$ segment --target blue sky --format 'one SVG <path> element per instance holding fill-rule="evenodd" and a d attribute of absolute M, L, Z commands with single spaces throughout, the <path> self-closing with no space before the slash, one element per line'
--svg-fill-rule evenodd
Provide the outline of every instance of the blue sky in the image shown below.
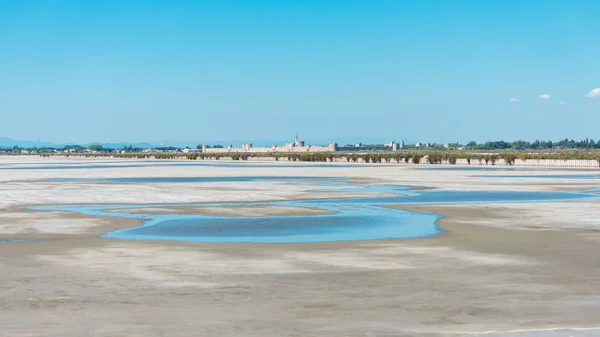
<path fill-rule="evenodd" d="M 61 142 L 197 140 L 287 140 L 297 133 L 306 140 L 362 139 L 444 141 L 585 138 L 600 139 L 600 91 L 596 98 L 583 97 L 600 85 L 600 1 L 506 0 L 501 1 L 431 0 L 259 1 L 255 0 L 153 1 L 48 1 L 0 0 L 0 137 Z"/>

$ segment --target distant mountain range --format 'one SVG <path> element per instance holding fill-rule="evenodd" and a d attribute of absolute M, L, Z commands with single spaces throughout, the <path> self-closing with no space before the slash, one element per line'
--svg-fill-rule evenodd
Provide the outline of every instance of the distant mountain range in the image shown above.
<path fill-rule="evenodd" d="M 16 146 L 24 148 L 38 148 L 45 147 L 60 148 L 69 145 L 79 145 L 83 146 L 96 145 L 100 145 L 106 148 L 122 148 L 125 146 L 129 146 L 141 148 L 150 148 L 166 146 L 172 146 L 181 148 L 188 147 L 195 147 L 199 144 L 212 145 L 219 144 L 224 146 L 231 144 L 236 147 L 249 141 L 233 141 L 215 140 L 193 141 L 179 141 L 149 142 L 97 142 L 80 144 L 76 143 L 57 143 L 46 141 L 41 141 L 17 140 L 0 136 L 0 147 L 9 148 Z M 352 144 L 359 142 L 367 144 L 380 144 L 389 142 L 391 139 L 373 138 L 363 138 L 358 137 L 354 138 L 343 138 L 336 141 L 339 145 Z M 293 142 L 293 138 L 286 140 L 264 140 L 250 141 L 255 146 L 270 146 L 276 144 L 281 145 L 289 142 Z M 306 144 L 317 145 L 326 145 L 335 141 L 330 139 L 306 139 Z M 412 143 L 411 141 L 404 139 L 407 144 Z M 403 139 L 395 139 L 395 141 L 399 141 Z"/>
<path fill-rule="evenodd" d="M 96 144 L 101 145 L 106 148 L 121 148 L 125 146 L 141 147 L 143 148 L 160 146 L 162 145 L 158 143 L 154 144 L 148 143 L 130 143 L 126 142 L 114 143 L 88 143 L 84 144 L 70 143 L 56 143 L 45 141 L 40 141 L 16 140 L 9 138 L 4 137 L 0 137 L 0 147 L 7 148 L 17 146 L 24 148 L 30 148 L 37 147 L 35 148 L 47 147 L 58 148 L 63 147 L 67 145 L 76 145 L 87 146 Z"/>

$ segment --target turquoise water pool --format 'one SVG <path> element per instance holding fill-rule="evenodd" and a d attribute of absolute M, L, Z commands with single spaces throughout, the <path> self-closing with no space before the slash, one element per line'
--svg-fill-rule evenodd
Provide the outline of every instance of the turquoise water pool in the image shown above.
<path fill-rule="evenodd" d="M 324 177 L 250 177 L 257 180 L 274 180 L 313 179 L 320 182 L 321 186 L 335 187 L 334 191 L 341 194 L 345 192 L 376 192 L 390 194 L 386 196 L 289 201 L 166 205 L 94 205 L 38 206 L 29 208 L 40 210 L 58 210 L 75 212 L 88 215 L 143 219 L 143 226 L 113 231 L 102 236 L 108 238 L 138 240 L 166 240 L 204 242 L 230 242 L 285 243 L 412 238 L 437 235 L 443 231 L 436 225 L 440 215 L 414 212 L 384 207 L 388 205 L 438 204 L 504 203 L 515 202 L 545 202 L 590 199 L 599 198 L 598 194 L 582 192 L 521 192 L 499 191 L 453 191 L 417 190 L 413 187 L 392 185 L 359 185 L 337 180 L 331 181 Z M 208 216 L 189 214 L 137 214 L 124 212 L 105 212 L 106 210 L 174 206 L 210 206 L 227 207 L 260 205 L 306 207 L 325 209 L 333 213 L 325 215 L 251 217 Z M 212 178 L 208 181 L 246 181 L 249 177 Z M 118 181 L 128 183 L 144 180 L 148 182 L 148 178 L 126 178 Z M 169 178 L 171 183 L 174 179 L 190 179 L 186 178 Z M 151 180 L 157 184 L 164 180 Z"/>
<path fill-rule="evenodd" d="M 320 182 L 340 180 L 344 178 L 338 177 L 308 176 L 223 176 L 219 177 L 203 176 L 197 177 L 136 177 L 114 178 L 100 178 L 96 179 L 92 178 L 60 178 L 52 179 L 49 181 L 60 182 L 79 182 L 84 181 L 91 182 L 95 181 L 113 183 L 194 183 L 217 182 L 240 182 L 263 181 L 279 181 L 283 182 L 294 181 L 311 181 Z"/>
<path fill-rule="evenodd" d="M 464 166 L 450 167 L 446 166 L 438 167 L 431 167 L 423 168 L 424 170 L 443 171 L 519 171 L 530 170 L 526 168 L 518 168 L 507 166 L 479 166 L 475 165 L 473 166 Z"/>
<path fill-rule="evenodd" d="M 558 175 L 482 175 L 477 177 L 492 178 L 523 178 L 546 179 L 600 179 L 600 174 L 562 174 Z"/>
<path fill-rule="evenodd" d="M 0 243 L 18 243 L 33 242 L 42 241 L 42 239 L 14 239 L 12 240 L 0 240 Z"/>
<path fill-rule="evenodd" d="M 330 164 L 322 163 L 318 164 L 290 163 L 266 163 L 228 162 L 223 163 L 208 161 L 174 162 L 166 162 L 150 163 L 145 161 L 140 163 L 127 163 L 119 164 L 114 162 L 105 165 L 96 163 L 92 164 L 59 163 L 36 165 L 29 164 L 24 166 L 0 166 L 0 170 L 66 170 L 89 169 L 129 168 L 158 167 L 190 167 L 211 167 L 222 168 L 237 167 L 260 168 L 300 168 L 304 167 L 309 168 L 346 168 L 352 166 L 347 164 Z"/>

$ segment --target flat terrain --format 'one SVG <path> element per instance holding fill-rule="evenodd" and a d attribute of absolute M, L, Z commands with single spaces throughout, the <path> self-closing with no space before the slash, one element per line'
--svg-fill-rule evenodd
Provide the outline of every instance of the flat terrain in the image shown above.
<path fill-rule="evenodd" d="M 0 243 L 0 336 L 329 336 L 600 336 L 600 202 L 595 200 L 563 202 L 460 205 L 413 205 L 400 208 L 445 215 L 439 223 L 446 233 L 431 238 L 299 244 L 218 244 L 154 241 L 129 241 L 100 238 L 101 233 L 141 225 L 141 220 L 79 215 L 67 212 L 28 210 L 25 206 L 63 204 L 170 204 L 236 201 L 286 200 L 340 196 L 337 192 L 314 192 L 328 188 L 309 182 L 274 182 L 149 183 L 129 184 L 94 182 L 54 182 L 53 178 L 80 178 L 202 176 L 310 176 L 347 177 L 354 181 L 412 185 L 448 190 L 567 191 L 598 189 L 599 179 L 477 178 L 478 174 L 506 176 L 507 172 L 430 171 L 408 165 L 368 166 L 358 164 L 349 168 L 291 167 L 278 168 L 260 167 L 157 166 L 56 170 L 0 170 L 0 240 L 43 239 L 35 242 Z M 108 161 L 27 157 L 0 157 L 0 168 L 47 164 L 51 162 L 104 163 Z M 230 216 L 310 214 L 317 210 L 216 208 L 210 211 Z M 543 174 L 573 174 L 581 171 L 551 170 Z M 142 162 L 115 160 L 106 164 Z M 365 193 L 343 193 L 347 198 Z M 518 175 L 541 173 L 521 171 Z"/>
<path fill-rule="evenodd" d="M 331 214 L 332 212 L 322 209 L 311 207 L 268 206 L 246 206 L 224 207 L 218 207 L 204 206 L 200 207 L 188 206 L 182 207 L 168 206 L 166 207 L 130 208 L 112 209 L 105 212 L 113 213 L 124 212 L 134 214 L 196 214 L 212 216 L 243 217 L 285 216 L 303 216 L 314 215 Z"/>

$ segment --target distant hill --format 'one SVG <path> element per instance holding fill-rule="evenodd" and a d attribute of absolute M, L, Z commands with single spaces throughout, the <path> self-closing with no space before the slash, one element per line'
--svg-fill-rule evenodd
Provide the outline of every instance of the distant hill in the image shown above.
<path fill-rule="evenodd" d="M 80 144 L 85 147 L 86 147 L 90 145 L 100 145 L 104 148 L 117 148 L 119 149 L 124 147 L 125 146 L 131 146 L 135 148 L 152 148 L 162 146 L 161 144 L 157 143 L 134 143 L 122 142 L 120 143 L 94 143 Z M 174 145 L 166 144 L 165 146 L 176 146 Z"/>
<path fill-rule="evenodd" d="M 188 147 L 195 147 L 200 144 L 209 145 L 227 145 L 231 144 L 236 148 L 247 142 L 252 142 L 254 146 L 262 146 L 281 145 L 286 143 L 293 142 L 293 139 L 283 140 L 214 140 L 192 141 L 179 141 L 175 140 L 160 142 L 105 142 L 107 143 L 97 142 L 80 144 L 74 143 L 55 143 L 47 141 L 41 141 L 17 140 L 5 137 L 0 137 L 0 147 L 5 148 L 10 148 L 17 146 L 24 148 L 38 148 L 45 147 L 60 148 L 69 145 L 80 145 L 86 147 L 90 145 L 100 145 L 105 148 L 122 148 L 125 146 L 130 146 L 140 148 L 151 148 L 165 146 L 172 146 L 181 148 Z M 326 139 L 304 139 L 307 144 L 316 145 L 327 145 L 336 141 L 338 145 L 353 144 L 360 142 L 364 144 L 382 144 L 394 140 L 398 142 L 402 140 L 407 144 L 414 143 L 409 140 L 400 138 L 390 139 L 377 138 L 345 137 L 338 140 Z"/>
<path fill-rule="evenodd" d="M 78 145 L 87 146 L 96 144 L 101 145 L 106 148 L 121 148 L 125 146 L 129 146 L 145 148 L 161 146 L 161 143 L 131 143 L 127 142 L 107 143 L 88 143 L 84 144 L 70 143 L 56 143 L 45 141 L 39 141 L 17 140 L 9 138 L 4 137 L 0 137 L 0 147 L 6 148 L 10 148 L 16 146 L 25 148 L 29 148 L 38 147 L 36 148 L 47 147 L 58 148 L 63 147 L 67 145 Z"/>
<path fill-rule="evenodd" d="M 11 138 L 0 137 L 0 147 L 6 147 L 4 148 L 17 146 L 26 148 L 37 147 L 56 147 L 57 145 L 51 142 L 41 141 L 28 141 L 9 139 Z"/>

